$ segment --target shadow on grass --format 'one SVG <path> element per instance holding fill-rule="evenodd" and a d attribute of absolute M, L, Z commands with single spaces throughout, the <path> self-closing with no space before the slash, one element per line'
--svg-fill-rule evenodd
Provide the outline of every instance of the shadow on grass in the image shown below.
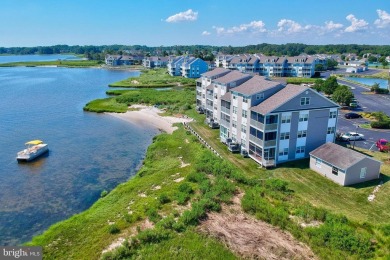
<path fill-rule="evenodd" d="M 372 187 L 376 186 L 382 183 L 382 185 L 386 183 L 390 180 L 390 176 L 389 176 L 382 174 L 381 173 L 379 179 L 377 179 L 356 184 L 347 186 L 348 187 L 354 188 L 357 189 Z"/>
<path fill-rule="evenodd" d="M 309 169 L 310 167 L 310 159 L 308 158 L 304 158 L 306 159 L 302 159 L 288 162 L 278 164 L 275 168 L 292 168 L 305 169 Z"/>

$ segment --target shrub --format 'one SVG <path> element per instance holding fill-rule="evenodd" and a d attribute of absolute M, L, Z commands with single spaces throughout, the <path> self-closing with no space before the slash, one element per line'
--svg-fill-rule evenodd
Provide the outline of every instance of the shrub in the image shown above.
<path fill-rule="evenodd" d="M 390 121 L 374 121 L 370 123 L 370 124 L 372 128 L 383 129 L 390 129 Z"/>
<path fill-rule="evenodd" d="M 116 234 L 120 232 L 120 229 L 118 228 L 116 224 L 111 224 L 113 225 L 109 225 L 108 230 L 110 234 Z"/>
<path fill-rule="evenodd" d="M 185 183 L 180 184 L 178 188 L 179 191 L 186 194 L 190 194 L 193 193 L 193 189 L 192 188 L 188 183 L 184 182 Z"/>
<path fill-rule="evenodd" d="M 185 205 L 190 198 L 190 195 L 182 192 L 178 192 L 176 195 L 177 204 L 180 205 Z"/>
<path fill-rule="evenodd" d="M 153 222 L 153 223 L 157 223 L 162 217 L 160 216 L 155 208 L 149 208 L 146 212 L 147 217 L 148 215 L 149 220 Z"/>
<path fill-rule="evenodd" d="M 153 229 L 147 229 L 143 231 L 140 232 L 137 237 L 141 244 L 156 243 L 158 243 L 171 237 L 171 235 L 170 231 L 163 229 L 159 229 L 155 228 Z"/>
<path fill-rule="evenodd" d="M 108 195 L 108 191 L 107 190 L 103 190 L 100 195 L 101 198 L 106 197 L 104 196 Z"/>
<path fill-rule="evenodd" d="M 170 202 L 172 200 L 164 193 L 162 194 L 158 197 L 158 201 L 162 204 L 165 204 Z"/>

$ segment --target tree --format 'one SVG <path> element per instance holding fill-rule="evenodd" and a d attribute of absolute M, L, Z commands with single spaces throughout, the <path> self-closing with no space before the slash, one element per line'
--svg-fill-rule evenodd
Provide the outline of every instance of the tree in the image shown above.
<path fill-rule="evenodd" d="M 324 66 L 321 64 L 316 64 L 315 67 L 315 71 L 324 71 Z"/>
<path fill-rule="evenodd" d="M 354 96 L 354 95 L 348 86 L 342 85 L 338 87 L 337 87 L 332 96 L 332 100 L 340 104 L 344 104 L 345 105 L 349 104 Z"/>
<path fill-rule="evenodd" d="M 316 79 L 314 84 L 313 89 L 314 89 L 318 92 L 322 91 L 323 83 L 324 85 L 324 80 L 320 79 Z"/>
<path fill-rule="evenodd" d="M 390 63 L 386 60 L 383 60 L 382 63 L 383 68 L 386 68 L 389 64 Z"/>
<path fill-rule="evenodd" d="M 330 77 L 324 81 L 322 87 L 321 86 L 321 91 L 322 91 L 327 95 L 332 95 L 333 93 L 339 85 L 337 82 L 337 78 L 333 76 Z"/>
<path fill-rule="evenodd" d="M 368 62 L 373 63 L 378 61 L 377 57 L 372 55 L 371 54 L 368 58 Z"/>
<path fill-rule="evenodd" d="M 336 60 L 332 59 L 328 59 L 327 62 L 327 68 L 330 70 L 336 69 L 334 68 L 338 66 L 338 62 Z"/>

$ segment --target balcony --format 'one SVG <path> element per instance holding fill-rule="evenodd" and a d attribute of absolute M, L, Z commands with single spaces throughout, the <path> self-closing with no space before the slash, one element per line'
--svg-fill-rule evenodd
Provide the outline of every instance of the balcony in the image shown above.
<path fill-rule="evenodd" d="M 213 111 L 213 105 L 212 104 L 210 105 L 211 104 L 206 104 L 206 109 L 212 111 Z"/>
<path fill-rule="evenodd" d="M 269 140 L 264 142 L 264 146 L 262 147 L 269 147 L 276 146 L 276 140 Z"/>
<path fill-rule="evenodd" d="M 230 109 L 225 107 L 221 106 L 221 112 L 225 112 L 223 113 L 230 115 Z"/>
<path fill-rule="evenodd" d="M 251 119 L 250 121 L 250 125 L 260 130 L 263 130 L 264 128 L 264 124 L 258 121 Z"/>
<path fill-rule="evenodd" d="M 220 121 L 220 125 L 221 125 L 229 129 L 230 127 L 230 122 L 222 119 Z"/>
<path fill-rule="evenodd" d="M 213 100 L 213 94 L 211 94 L 207 93 L 206 96 L 207 99 L 212 100 Z"/>
<path fill-rule="evenodd" d="M 201 92 L 202 90 L 202 86 L 198 86 L 197 85 L 196 90 Z"/>
<path fill-rule="evenodd" d="M 264 143 L 264 141 L 252 135 L 249 135 L 249 140 L 261 147 L 263 147 Z"/>
<path fill-rule="evenodd" d="M 264 129 L 265 131 L 276 130 L 278 128 L 278 124 L 276 123 L 272 124 L 267 124 L 265 125 L 265 129 Z M 251 123 L 252 125 L 252 120 Z"/>

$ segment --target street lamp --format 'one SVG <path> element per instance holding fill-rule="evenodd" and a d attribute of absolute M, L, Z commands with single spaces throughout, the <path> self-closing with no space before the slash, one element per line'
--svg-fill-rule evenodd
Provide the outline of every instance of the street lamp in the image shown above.
<path fill-rule="evenodd" d="M 355 144 L 356 140 L 357 137 L 355 136 L 353 144 L 353 150 L 355 148 Z M 355 124 L 356 128 L 355 132 L 356 132 L 357 135 L 357 130 L 359 127 L 359 125 L 357 124 Z"/>

